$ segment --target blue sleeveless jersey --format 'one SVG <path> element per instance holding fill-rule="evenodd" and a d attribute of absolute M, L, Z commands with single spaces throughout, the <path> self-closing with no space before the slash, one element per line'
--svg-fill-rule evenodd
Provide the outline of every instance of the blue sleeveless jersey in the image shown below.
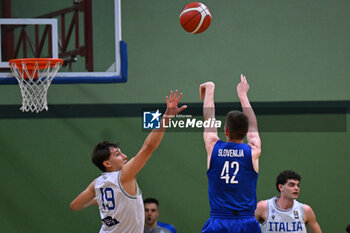
<path fill-rule="evenodd" d="M 207 173 L 209 185 L 209 197 L 211 212 L 211 217 L 216 217 L 253 216 L 256 208 L 257 199 L 256 196 L 256 190 L 258 175 L 258 173 L 254 171 L 251 154 L 251 147 L 245 143 L 240 144 L 228 142 L 219 141 L 215 145 L 212 152 L 209 169 Z"/>

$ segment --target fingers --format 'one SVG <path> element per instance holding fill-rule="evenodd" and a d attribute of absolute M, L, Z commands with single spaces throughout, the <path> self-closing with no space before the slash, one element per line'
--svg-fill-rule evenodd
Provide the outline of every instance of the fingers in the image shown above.
<path fill-rule="evenodd" d="M 241 74 L 241 82 L 247 83 L 247 81 L 245 75 Z"/>
<path fill-rule="evenodd" d="M 176 99 L 177 104 L 181 99 L 183 95 L 183 93 L 180 93 L 179 97 Z"/>
<path fill-rule="evenodd" d="M 171 89 L 169 96 L 166 96 L 166 103 L 172 102 L 173 100 L 174 93 Z M 177 89 L 175 93 L 176 95 L 177 93 Z"/>
<path fill-rule="evenodd" d="M 179 108 L 179 112 L 180 112 L 187 108 L 187 105 L 184 105 Z"/>
<path fill-rule="evenodd" d="M 246 79 L 246 78 L 242 73 L 241 75 L 241 82 L 247 82 Z"/>
<path fill-rule="evenodd" d="M 178 92 L 178 90 L 175 90 L 174 97 L 173 95 L 173 100 L 176 100 Z"/>
<path fill-rule="evenodd" d="M 170 92 L 169 98 L 167 95 L 166 97 L 166 101 L 169 102 L 174 102 L 172 101 L 178 102 L 180 101 L 183 95 L 183 93 L 180 93 L 178 97 L 178 90 L 175 90 L 175 92 L 171 91 Z"/>
<path fill-rule="evenodd" d="M 169 96 L 166 96 L 167 109 L 170 110 L 168 109 L 172 110 L 168 113 L 174 115 L 182 111 L 187 108 L 187 105 L 184 105 L 179 108 L 177 106 L 181 99 L 183 95 L 183 93 L 180 93 L 178 96 L 178 90 L 175 90 L 175 92 L 171 91 Z"/>

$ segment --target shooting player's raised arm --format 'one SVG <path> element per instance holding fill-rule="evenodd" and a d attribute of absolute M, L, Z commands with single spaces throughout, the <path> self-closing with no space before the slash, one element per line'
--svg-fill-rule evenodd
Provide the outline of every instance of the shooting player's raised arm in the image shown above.
<path fill-rule="evenodd" d="M 203 100 L 203 115 L 204 121 L 209 120 L 215 120 L 215 109 L 214 98 L 215 84 L 212 82 L 207 82 L 200 85 L 200 99 Z M 203 135 L 203 140 L 204 140 L 207 153 L 207 169 L 209 169 L 211 156 L 212 151 L 215 144 L 219 139 L 217 131 L 217 128 L 213 126 L 214 127 L 210 127 L 204 128 Z"/>
<path fill-rule="evenodd" d="M 261 153 L 261 142 L 258 130 L 258 126 L 256 116 L 251 105 L 249 100 L 247 94 L 250 88 L 245 76 L 241 73 L 241 81 L 237 86 L 237 92 L 242 108 L 244 114 L 248 117 L 249 125 L 248 131 L 247 134 L 247 140 L 252 149 L 252 153 L 254 169 L 258 172 L 259 169 L 258 160 Z"/>

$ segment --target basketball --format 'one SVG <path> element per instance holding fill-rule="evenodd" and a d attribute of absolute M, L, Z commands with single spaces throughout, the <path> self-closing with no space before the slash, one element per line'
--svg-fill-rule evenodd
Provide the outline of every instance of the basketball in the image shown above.
<path fill-rule="evenodd" d="M 198 2 L 194 2 L 186 5 L 182 10 L 179 17 L 181 26 L 188 32 L 194 34 L 198 34 L 203 32 L 208 29 L 211 23 L 211 14 L 207 6 L 202 3 Z"/>

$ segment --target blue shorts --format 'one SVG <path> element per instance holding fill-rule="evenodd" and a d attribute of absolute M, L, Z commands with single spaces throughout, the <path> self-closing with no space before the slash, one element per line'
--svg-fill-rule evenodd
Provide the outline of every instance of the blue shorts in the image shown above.
<path fill-rule="evenodd" d="M 260 226 L 257 220 L 252 216 L 248 216 L 250 217 L 229 218 L 225 219 L 219 218 L 209 218 L 209 219 L 205 224 L 202 230 L 202 233 L 261 233 L 260 228 Z"/>

